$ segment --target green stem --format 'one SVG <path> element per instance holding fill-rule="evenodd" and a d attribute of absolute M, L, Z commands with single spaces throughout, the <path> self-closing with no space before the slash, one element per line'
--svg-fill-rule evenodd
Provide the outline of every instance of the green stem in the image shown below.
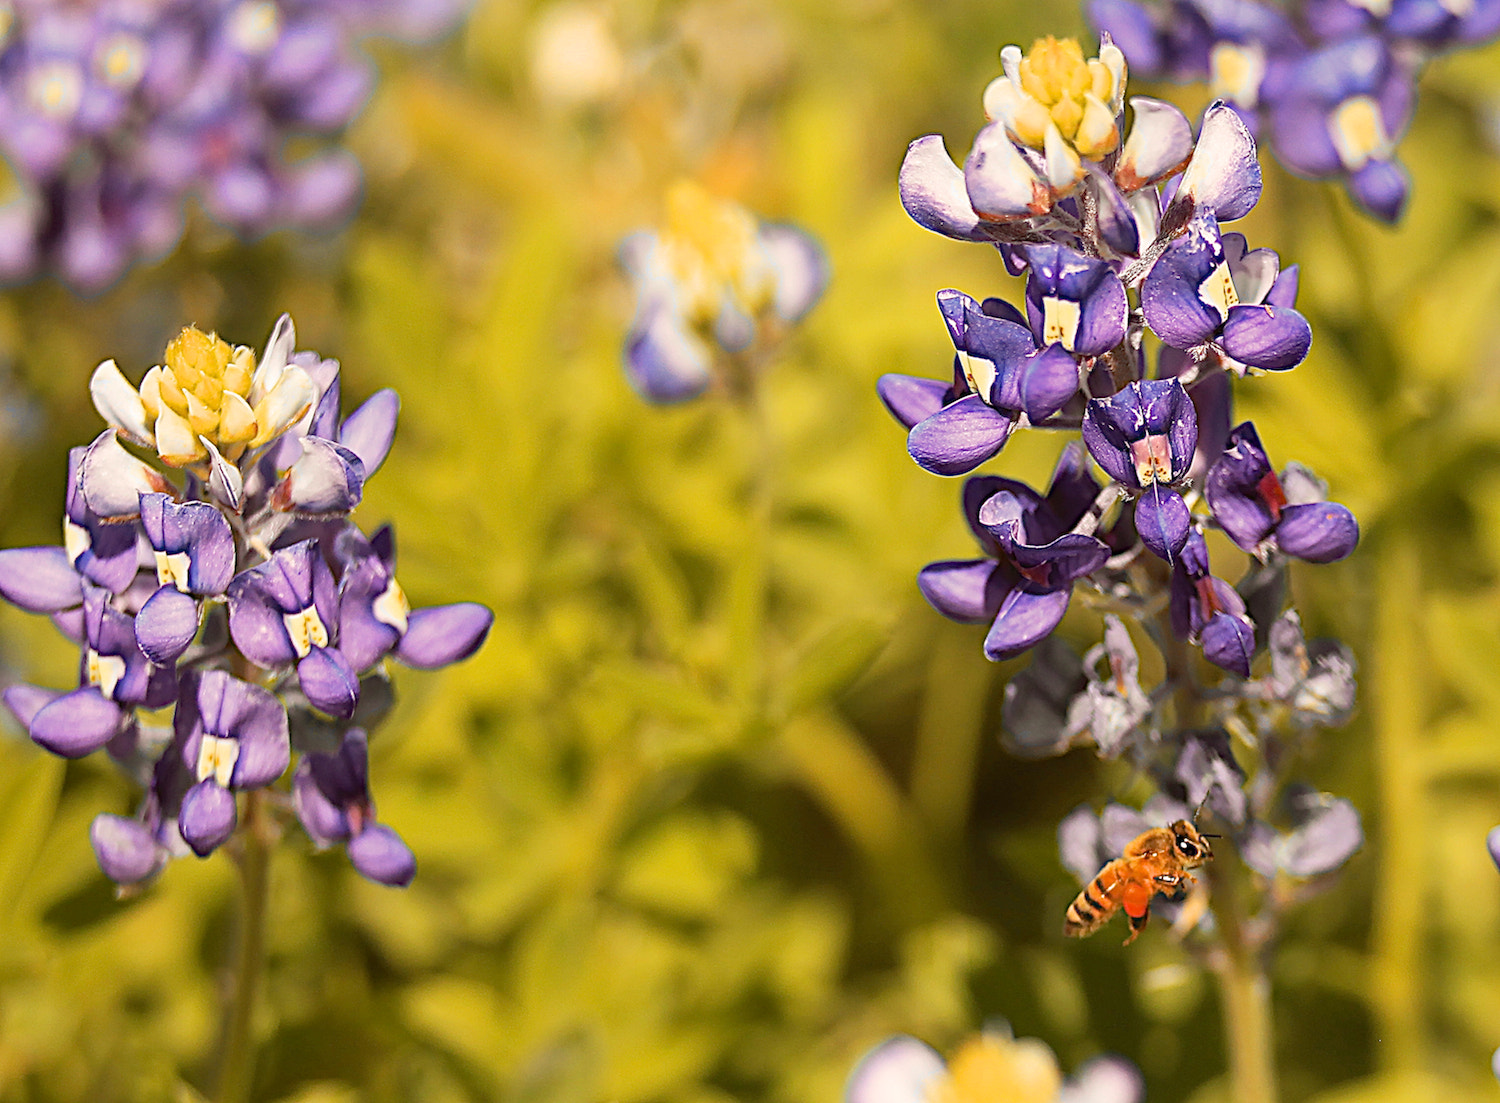
<path fill-rule="evenodd" d="M 1230 859 L 1236 856 L 1221 854 L 1212 868 L 1214 915 L 1220 932 L 1221 952 L 1214 957 L 1213 969 L 1219 988 L 1234 1103 L 1276 1103 L 1278 1095 L 1270 985 L 1259 949 L 1248 944 L 1243 900 Z"/>
<path fill-rule="evenodd" d="M 223 1031 L 217 1103 L 244 1103 L 249 1099 L 254 1070 L 253 1018 L 263 972 L 270 854 L 273 830 L 265 805 L 266 793 L 260 789 L 246 793 L 244 821 L 240 833 L 239 866 L 242 889 L 242 904 L 235 964 Z"/>
<path fill-rule="evenodd" d="M 764 719 L 766 699 L 767 650 L 769 645 L 766 628 L 771 572 L 771 542 L 774 513 L 775 445 L 758 375 L 764 366 L 755 363 L 745 368 L 743 388 L 734 407 L 742 415 L 750 440 L 745 539 L 736 554 L 730 582 L 731 683 L 737 697 L 747 705 L 748 715 L 757 720 Z"/>

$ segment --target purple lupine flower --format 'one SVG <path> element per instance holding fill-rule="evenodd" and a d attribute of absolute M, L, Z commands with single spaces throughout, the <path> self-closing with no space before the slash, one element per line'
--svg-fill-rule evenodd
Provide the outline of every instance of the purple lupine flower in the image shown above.
<path fill-rule="evenodd" d="M 1275 551 L 1316 563 L 1334 562 L 1352 553 L 1360 537 L 1357 521 L 1345 506 L 1324 501 L 1313 480 L 1296 471 L 1289 471 L 1287 484 L 1276 476 L 1252 423 L 1246 422 L 1232 430 L 1224 453 L 1208 474 L 1204 492 L 1215 520 L 1240 548 L 1263 558 Z M 1288 496 L 1287 485 L 1294 487 L 1294 497 Z"/>
<path fill-rule="evenodd" d="M 1144 1081 L 1134 1065 L 1122 1058 L 1109 1055 L 1094 1058 L 1078 1068 L 1072 1076 L 1064 1080 L 1051 1048 L 1035 1038 L 1015 1039 L 1004 1023 L 991 1023 L 981 1033 L 965 1040 L 947 1061 L 925 1043 L 904 1034 L 885 1039 L 863 1055 L 850 1074 L 844 1090 L 844 1103 L 919 1103 L 937 1098 L 1008 1098 L 1012 1096 L 1063 1103 L 1139 1103 L 1144 1097 Z"/>
<path fill-rule="evenodd" d="M 1315 178 L 1343 176 L 1352 198 L 1368 211 L 1388 222 L 1397 221 L 1405 206 L 1410 184 L 1408 171 L 1395 159 L 1395 147 L 1413 114 L 1415 95 L 1413 65 L 1377 36 L 1364 36 L 1332 43 L 1306 56 L 1293 72 L 1270 110 L 1276 154 L 1295 172 Z"/>
<path fill-rule="evenodd" d="M 1364 844 L 1360 814 L 1348 800 L 1333 797 L 1304 786 L 1294 786 L 1288 790 L 1283 801 L 1285 818 L 1292 824 L 1289 830 L 1281 830 L 1262 820 L 1251 824 L 1241 844 L 1241 854 L 1247 866 L 1268 878 L 1282 877 L 1309 878 L 1324 875 L 1343 865 Z"/>
<path fill-rule="evenodd" d="M 1281 370 L 1293 367 L 1305 358 L 1311 343 L 1311 329 L 1305 318 L 1292 307 L 1297 287 L 1296 266 L 1282 274 L 1277 255 L 1270 249 L 1249 250 L 1242 234 L 1221 235 L 1213 210 L 1205 208 L 1196 213 L 1183 234 L 1170 243 L 1148 272 L 1141 288 L 1141 303 L 1147 325 L 1168 345 L 1205 359 L 1211 352 L 1239 375 L 1247 369 Z"/>
<path fill-rule="evenodd" d="M 966 482 L 962 498 L 970 526 L 987 556 L 981 559 L 935 562 L 922 569 L 917 580 L 924 596 L 942 615 L 966 623 L 992 622 L 984 645 L 987 657 L 998 660 L 1020 654 L 1050 634 L 1067 610 L 1074 581 L 1101 567 L 1109 557 L 1109 548 L 1095 537 L 1071 531 L 1090 509 L 1098 489 L 1075 445 L 1064 450 L 1045 498 L 1020 482 L 993 476 L 976 476 Z"/>
<path fill-rule="evenodd" d="M 183 691 L 174 715 L 175 741 L 195 782 L 182 797 L 178 823 L 182 837 L 199 857 L 206 856 L 231 836 L 238 820 L 234 792 L 267 786 L 282 775 L 291 762 L 286 709 L 272 693 L 216 669 L 183 678 Z"/>
<path fill-rule="evenodd" d="M 1095 356 L 1114 348 L 1125 338 L 1128 306 L 1125 290 L 1113 268 L 1102 260 L 1086 257 L 1061 244 L 1030 245 L 1024 249 L 1028 267 L 1025 302 L 1031 327 L 1044 343 L 1059 343 L 1067 351 L 1084 357 Z"/>
<path fill-rule="evenodd" d="M 97 815 L 90 826 L 91 842 L 101 869 L 109 879 L 122 886 L 136 885 L 154 878 L 170 859 L 186 855 L 191 850 L 179 831 L 178 821 L 183 798 L 194 783 L 193 775 L 176 747 L 170 747 L 155 761 L 141 810 L 134 818 L 105 813 Z"/>
<path fill-rule="evenodd" d="M 1475 0 L 1462 4 L 1433 0 L 1393 0 L 1383 5 L 1366 5 L 1344 0 L 1303 0 L 1303 17 L 1312 32 L 1322 40 L 1329 41 L 1367 34 L 1378 34 L 1396 41 L 1409 40 L 1430 53 L 1454 46 L 1476 45 L 1500 34 L 1500 3 L 1495 0 Z"/>
<path fill-rule="evenodd" d="M 696 398 L 719 376 L 733 375 L 732 358 L 772 344 L 784 328 L 797 322 L 816 304 L 828 282 L 828 262 L 817 240 L 794 226 L 761 223 L 742 206 L 714 197 L 697 184 L 683 180 L 669 191 L 667 223 L 662 231 L 638 231 L 621 243 L 620 262 L 635 284 L 637 307 L 624 347 L 624 366 L 631 383 L 646 401 L 670 404 Z M 728 377 L 721 381 L 737 387 L 745 381 Z"/>
<path fill-rule="evenodd" d="M 913 377 L 890 375 L 881 378 L 877 389 L 894 416 L 909 425 L 908 450 L 923 468 L 941 475 L 964 475 L 999 452 L 1024 414 L 1029 423 L 1039 424 L 1063 408 L 1079 391 L 1080 370 L 1076 358 L 1060 340 L 1042 340 L 1038 335 L 1048 321 L 1072 311 L 1072 322 L 1065 335 L 1071 340 L 1078 336 L 1077 316 L 1081 311 L 1078 301 L 1052 296 L 1037 306 L 1038 317 L 1030 321 L 1011 305 L 993 297 L 981 304 L 966 294 L 950 289 L 939 293 L 938 302 L 956 349 L 955 380 L 951 387 Z M 1094 311 L 1084 339 L 1096 341 L 1105 323 L 1093 322 Z M 1068 289 L 1079 295 L 1095 289 L 1103 280 L 1082 290 Z M 1053 301 L 1065 304 L 1054 312 Z"/>
<path fill-rule="evenodd" d="M 1174 487 L 1186 475 L 1194 454 L 1197 432 L 1196 412 L 1181 383 L 1175 379 L 1133 382 L 1108 399 L 1091 399 L 1083 424 L 1083 439 L 1095 461 L 1120 485 L 1139 494 L 1135 508 L 1135 526 L 1144 545 L 1170 563 L 1189 537 L 1190 513 Z"/>
<path fill-rule="evenodd" d="M 182 234 L 184 200 L 196 195 L 214 218 L 241 234 L 258 235 L 278 226 L 325 227 L 343 219 L 359 199 L 359 163 L 336 141 L 367 100 L 374 72 L 357 47 L 358 39 L 377 32 L 411 40 L 430 37 L 456 20 L 465 4 L 427 0 L 357 3 L 340 0 L 156 0 L 105 0 L 89 5 L 60 5 L 44 0 L 15 0 L 5 6 L 6 33 L 0 41 L 0 145 L 16 172 L 19 196 L 0 211 L 0 278 L 19 282 L 50 271 L 83 291 L 104 288 L 132 264 L 165 254 Z M 307 148 L 296 161 L 285 155 L 292 142 Z"/>
<path fill-rule="evenodd" d="M 198 631 L 203 598 L 222 595 L 232 578 L 235 564 L 234 538 L 229 523 L 219 510 L 207 502 L 174 503 L 166 494 L 153 493 L 141 495 L 141 525 L 154 552 L 159 588 L 142 606 L 135 620 L 136 641 L 153 664 L 169 665 L 182 655 Z"/>
<path fill-rule="evenodd" d="M 1231 585 L 1211 574 L 1207 546 L 1201 531 L 1193 527 L 1174 565 L 1171 587 L 1170 615 L 1174 632 L 1180 638 L 1200 645 L 1208 662 L 1248 679 L 1255 648 L 1255 626 L 1246 614 L 1245 602 Z"/>
<path fill-rule="evenodd" d="M 239 573 L 227 589 L 230 635 L 242 654 L 258 665 L 272 670 L 295 666 L 302 691 L 316 707 L 334 716 L 352 717 L 359 693 L 358 676 L 337 647 L 338 609 L 336 582 L 317 541 L 309 539 L 276 551 L 266 563 Z"/>
<path fill-rule="evenodd" d="M 320 848 L 343 843 L 356 870 L 371 881 L 394 886 L 405 886 L 415 877 L 416 863 L 411 851 L 393 830 L 377 821 L 368 781 L 368 742 L 362 729 L 349 729 L 336 753 L 306 753 L 293 776 L 293 802 L 298 817 L 308 834 Z"/>

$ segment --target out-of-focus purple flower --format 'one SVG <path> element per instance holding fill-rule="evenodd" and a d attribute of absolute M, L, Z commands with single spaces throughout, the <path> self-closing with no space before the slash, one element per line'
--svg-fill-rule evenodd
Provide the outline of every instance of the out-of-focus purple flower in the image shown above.
<path fill-rule="evenodd" d="M 946 1063 L 934 1049 L 911 1036 L 897 1035 L 878 1044 L 861 1058 L 846 1083 L 843 1103 L 920 1103 L 935 1099 L 1003 1099 L 1023 1103 L 1139 1103 L 1144 1097 L 1144 1082 L 1138 1070 L 1122 1058 L 1106 1055 L 1089 1060 L 1065 1081 L 1051 1048 L 1036 1038 L 1017 1039 L 1000 1023 L 964 1040 Z"/>
<path fill-rule="evenodd" d="M 1363 834 L 1360 815 L 1349 801 L 1324 794 L 1305 786 L 1293 786 L 1288 791 L 1283 802 L 1290 829 L 1281 831 L 1262 821 L 1251 824 L 1240 848 L 1245 864 L 1269 879 L 1281 875 L 1300 878 L 1320 876 L 1338 868 L 1363 846 Z"/>
<path fill-rule="evenodd" d="M 0 38 L 0 146 L 15 173 L 20 194 L 0 214 L 6 245 L 0 251 L 0 278 L 16 282 L 52 272 L 83 291 L 100 290 L 136 262 L 156 258 L 171 248 L 182 232 L 184 199 L 197 196 L 212 216 L 240 234 L 259 235 L 279 226 L 326 227 L 345 217 L 358 200 L 361 183 L 358 162 L 336 142 L 366 101 L 375 76 L 357 41 L 374 33 L 414 40 L 430 37 L 456 22 L 466 4 L 460 0 L 386 0 L 369 3 L 340 0 L 107 0 L 87 5 L 61 5 L 44 0 L 17 0 L 4 6 L 5 32 Z M 289 143 L 303 147 L 295 160 L 288 156 Z"/>
<path fill-rule="evenodd" d="M 1305 359 L 1311 343 L 1311 328 L 1303 316 L 1291 307 L 1297 288 L 1296 268 L 1281 274 L 1277 255 L 1270 249 L 1248 250 L 1243 234 L 1222 235 L 1212 209 L 1198 210 L 1183 234 L 1170 243 L 1145 277 L 1140 294 L 1146 324 L 1168 345 L 1204 358 L 1213 353 L 1238 375 L 1247 369 L 1280 370 L 1291 368 Z"/>
<path fill-rule="evenodd" d="M 1322 500 L 1321 492 L 1313 480 L 1299 476 L 1291 485 L 1301 493 L 1291 497 L 1271 466 L 1252 423 L 1246 422 L 1234 429 L 1222 456 L 1209 472 L 1204 491 L 1215 520 L 1241 549 L 1264 558 L 1274 551 L 1317 563 L 1333 562 L 1350 555 L 1360 536 L 1357 522 L 1347 507 Z"/>
<path fill-rule="evenodd" d="M 153 878 L 171 858 L 185 855 L 190 849 L 179 831 L 178 822 L 182 799 L 194 782 L 192 774 L 174 748 L 169 748 L 155 763 L 140 813 L 134 819 L 106 813 L 95 816 L 90 829 L 90 838 L 101 870 L 113 881 L 122 886 L 139 884 Z"/>
<path fill-rule="evenodd" d="M 1487 836 L 1486 841 L 1487 847 L 1491 857 L 1499 870 L 1500 868 L 1500 826 L 1491 829 Z"/>
<path fill-rule="evenodd" d="M 1171 587 L 1170 611 L 1173 628 L 1178 637 L 1199 644 L 1210 663 L 1248 679 L 1255 646 L 1254 625 L 1246 614 L 1245 603 L 1232 586 L 1210 573 L 1207 545 L 1201 532 L 1193 526 L 1174 566 Z"/>
<path fill-rule="evenodd" d="M 405 887 L 416 874 L 415 857 L 393 830 L 377 822 L 368 782 L 368 747 L 365 733 L 356 727 L 347 731 L 338 750 L 331 754 L 313 752 L 304 756 L 293 777 L 293 801 L 299 820 L 319 848 L 343 843 L 354 866 L 364 877 L 382 884 Z"/>
<path fill-rule="evenodd" d="M 1020 482 L 993 476 L 977 476 L 967 481 L 962 498 L 971 529 L 987 554 L 983 559 L 931 563 L 919 573 L 918 582 L 924 596 L 938 611 L 955 620 L 974 623 L 992 622 L 985 643 L 986 655 L 995 661 L 1022 653 L 1050 634 L 1066 612 L 1074 582 L 1105 564 L 1110 551 L 1098 538 L 1072 531 L 1092 504 L 1098 488 L 1085 466 L 1080 449 L 1072 445 L 1064 450 L 1045 498 Z"/>
<path fill-rule="evenodd" d="M 1135 525 L 1143 544 L 1170 563 L 1186 542 L 1191 515 L 1174 487 L 1186 475 L 1194 455 L 1197 432 L 1196 412 L 1181 383 L 1174 379 L 1132 382 L 1108 399 L 1091 399 L 1083 424 L 1083 439 L 1095 461 L 1121 486 L 1140 494 L 1135 507 Z"/>
<path fill-rule="evenodd" d="M 830 276 L 824 251 L 808 233 L 789 225 L 761 223 L 743 206 L 714 197 L 695 182 L 682 180 L 668 194 L 666 226 L 660 231 L 638 231 L 621 243 L 620 262 L 635 284 L 637 306 L 623 352 L 627 376 L 644 399 L 661 404 L 684 401 L 700 395 L 718 375 L 733 374 L 728 358 L 770 345 L 784 328 L 797 322 L 818 302 Z"/>

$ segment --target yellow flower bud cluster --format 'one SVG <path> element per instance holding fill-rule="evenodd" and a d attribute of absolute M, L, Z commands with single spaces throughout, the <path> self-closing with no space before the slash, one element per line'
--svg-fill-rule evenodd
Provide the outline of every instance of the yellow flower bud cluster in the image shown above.
<path fill-rule="evenodd" d="M 245 346 L 232 347 L 215 335 L 189 326 L 168 344 L 162 363 L 148 370 L 138 390 L 127 381 L 113 360 L 98 365 L 90 384 L 96 408 L 125 438 L 155 449 L 166 465 L 182 468 L 208 462 L 211 450 L 230 464 L 282 434 L 305 415 L 317 397 L 317 387 L 303 369 L 286 361 L 293 339 L 290 319 L 282 318 L 268 345 L 266 356 L 258 366 L 254 352 Z"/>
<path fill-rule="evenodd" d="M 1099 161 L 1119 146 L 1120 134 L 1116 121 L 1123 99 L 1127 70 L 1122 52 L 1107 40 L 1101 44 L 1099 57 L 1085 59 L 1081 46 L 1073 39 L 1059 40 L 1049 36 L 1037 40 L 1025 56 L 1015 46 L 1006 46 L 1001 55 L 1005 74 L 991 82 L 983 98 L 988 117 L 1004 121 L 1008 133 L 1020 144 L 1051 153 L 1060 142 L 1084 159 Z"/>
<path fill-rule="evenodd" d="M 758 220 L 739 204 L 714 196 L 696 182 L 682 179 L 673 185 L 667 196 L 667 220 L 660 239 L 665 263 L 679 289 L 684 315 L 696 324 L 711 324 L 728 302 L 751 319 L 771 305 L 775 290 L 775 272 L 760 242 Z"/>
<path fill-rule="evenodd" d="M 1063 1081 L 1054 1054 L 1045 1043 L 1033 1038 L 1015 1039 L 995 1031 L 987 1031 L 965 1040 L 950 1058 L 946 1074 L 930 1086 L 927 1098 L 930 1103 L 993 1103 L 998 1100 L 1014 1103 L 1054 1103 Z"/>

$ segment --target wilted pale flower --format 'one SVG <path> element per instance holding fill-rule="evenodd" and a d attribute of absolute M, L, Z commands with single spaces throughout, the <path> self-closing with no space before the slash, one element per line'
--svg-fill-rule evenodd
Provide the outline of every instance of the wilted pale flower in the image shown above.
<path fill-rule="evenodd" d="M 470 602 L 413 610 L 394 576 L 395 545 L 389 526 L 367 538 L 347 517 L 392 444 L 399 404 L 393 391 L 381 391 L 340 422 L 338 363 L 294 350 L 291 318 L 280 318 L 258 367 L 253 353 L 192 329 L 182 331 L 137 390 L 110 361 L 93 376 L 93 398 L 112 428 L 70 455 L 63 546 L 0 550 L 0 595 L 27 611 L 47 613 L 82 648 L 78 689 L 62 692 L 20 684 L 6 688 L 3 699 L 37 744 L 60 755 L 77 758 L 102 748 L 149 789 L 137 818 L 101 814 L 90 833 L 102 870 L 123 886 L 150 879 L 171 858 L 191 851 L 205 857 L 231 837 L 239 822 L 237 794 L 277 784 L 298 753 L 305 765 L 294 784 L 295 803 L 318 844 L 344 840 L 359 872 L 386 885 L 410 882 L 415 862 L 393 831 L 374 823 L 365 756 L 366 732 L 378 709 L 366 704 L 365 690 L 386 680 L 385 658 L 426 669 L 463 659 L 480 647 L 493 618 L 488 608 Z M 118 444 L 117 435 L 157 451 L 165 472 L 137 459 Z M 141 712 L 173 709 L 170 737 L 147 725 Z"/>
<path fill-rule="evenodd" d="M 636 231 L 621 244 L 621 262 L 635 283 L 638 305 L 623 351 L 627 376 L 646 400 L 664 403 L 683 401 L 700 395 L 718 374 L 730 385 L 743 385 L 734 363 L 771 347 L 785 328 L 799 320 L 819 300 L 828 280 L 827 261 L 813 237 L 793 226 L 761 223 L 741 205 L 715 197 L 695 182 L 684 180 L 674 185 L 668 195 L 666 225 L 659 231 Z"/>

